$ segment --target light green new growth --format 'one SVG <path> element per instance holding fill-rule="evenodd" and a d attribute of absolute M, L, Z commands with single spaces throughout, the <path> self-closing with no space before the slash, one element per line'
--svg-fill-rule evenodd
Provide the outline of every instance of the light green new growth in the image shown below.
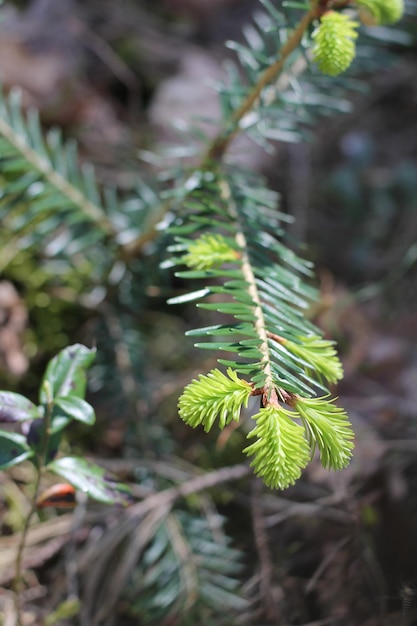
<path fill-rule="evenodd" d="M 184 264 L 188 267 L 200 270 L 208 269 L 220 266 L 228 262 L 235 262 L 239 256 L 239 252 L 231 246 L 227 239 L 222 234 L 203 234 L 202 236 L 188 244 L 188 252 L 183 258 Z"/>
<path fill-rule="evenodd" d="M 306 466 L 317 446 L 322 464 L 326 469 L 341 469 L 347 466 L 352 456 L 353 444 L 353 432 L 345 411 L 335 405 L 329 396 L 318 398 L 305 398 L 273 390 L 268 398 L 262 394 L 262 408 L 252 418 L 256 424 L 246 437 L 257 440 L 244 449 L 245 454 L 254 456 L 251 464 L 256 474 L 262 478 L 268 487 L 283 489 L 291 485 L 300 477 L 302 469 Z M 220 430 L 233 420 L 238 421 L 242 407 L 246 407 L 250 396 L 259 394 L 252 385 L 240 379 L 232 369 L 228 368 L 228 377 L 216 369 L 205 376 L 201 375 L 187 386 L 179 401 L 179 415 L 188 425 L 195 427 L 202 425 L 207 433 L 211 428 L 217 418 Z M 281 401 L 287 402 L 290 409 L 283 407 L 278 400 L 279 396 Z M 302 425 L 296 423 L 301 417 Z"/>
<path fill-rule="evenodd" d="M 244 380 L 240 380 L 237 375 L 232 369 L 228 368 L 227 373 L 229 378 L 217 369 L 213 370 L 206 375 L 199 375 L 199 380 L 193 380 L 185 389 L 179 400 L 179 414 L 182 420 L 194 428 L 202 424 L 205 431 L 209 431 L 218 417 L 219 421 L 219 429 L 223 428 L 233 420 L 238 421 L 242 407 L 246 407 L 252 392 L 252 386 Z"/>
<path fill-rule="evenodd" d="M 310 448 L 305 436 L 305 429 L 291 419 L 293 413 L 279 406 L 270 405 L 260 410 L 253 418 L 257 424 L 249 434 L 247 438 L 256 438 L 256 441 L 243 450 L 249 455 L 254 455 L 251 465 L 257 475 L 262 477 L 266 485 L 272 488 L 284 489 L 292 484 L 300 477 L 302 469 L 305 468 L 310 459 Z"/>
<path fill-rule="evenodd" d="M 350 16 L 333 11 L 329 11 L 321 17 L 319 25 L 312 34 L 315 44 L 313 48 L 313 59 L 323 73 L 333 76 L 340 74 L 350 66 L 355 56 L 355 39 L 359 36 L 355 29 L 359 26 L 358 22 L 353 21 Z"/>
<path fill-rule="evenodd" d="M 351 425 L 344 410 L 334 404 L 335 398 L 331 399 L 327 396 L 320 398 L 297 398 L 293 405 L 302 419 L 307 431 L 309 439 L 313 449 L 317 444 L 322 465 L 328 469 L 341 469 L 347 466 L 351 458 L 354 445 Z"/>
<path fill-rule="evenodd" d="M 329 383 L 334 383 L 343 378 L 343 368 L 335 349 L 333 341 L 326 340 L 316 335 L 305 337 L 300 337 L 300 343 L 296 343 L 285 339 L 283 343 L 288 350 L 303 360 L 307 369 L 313 369 L 316 373 L 321 374 Z"/>
<path fill-rule="evenodd" d="M 268 487 L 285 488 L 296 481 L 317 447 L 324 468 L 344 469 L 352 457 L 354 434 L 346 414 L 328 395 L 327 383 L 334 384 L 344 376 L 333 342 L 325 339 L 305 315 L 316 295 L 307 282 L 311 276 L 311 268 L 287 246 L 276 202 L 257 177 L 232 166 L 222 169 L 222 159 L 236 135 L 244 129 L 255 140 L 270 138 L 267 124 L 271 124 L 271 137 L 278 137 L 276 124 L 281 118 L 279 88 L 276 103 L 270 86 L 279 84 L 279 76 L 284 69 L 291 75 L 291 58 L 307 39 L 311 26 L 319 22 L 312 35 L 312 58 L 322 73 L 335 77 L 349 68 L 355 56 L 358 24 L 344 8 L 357 4 L 359 15 L 365 23 L 364 11 L 377 23 L 388 23 L 399 19 L 403 11 L 403 0 L 312 0 L 297 25 L 289 24 L 274 53 L 269 49 L 276 41 L 263 41 L 264 30 L 246 46 L 239 44 L 236 48 L 248 84 L 242 86 L 236 74 L 221 92 L 223 127 L 208 148 L 200 172 L 187 197 L 192 214 L 177 221 L 170 231 L 178 238 L 172 251 L 183 254 L 169 261 L 189 268 L 176 274 L 180 279 L 207 280 L 205 287 L 170 300 L 175 303 L 202 300 L 197 306 L 222 315 L 221 322 L 189 331 L 188 336 L 211 338 L 195 346 L 230 353 L 227 359 L 219 358 L 218 362 L 229 368 L 227 377 L 217 369 L 191 382 L 179 399 L 180 417 L 193 427 L 202 425 L 207 432 L 217 419 L 220 428 L 236 420 L 252 394 L 260 397 L 260 409 L 252 418 L 256 424 L 247 436 L 254 441 L 243 451 L 253 457 L 251 464 Z M 283 17 L 268 0 L 262 0 L 269 16 L 268 32 L 275 33 Z M 256 40 L 258 47 L 253 51 L 250 46 Z M 207 170 L 211 171 L 209 178 L 202 175 Z M 241 373 L 248 382 L 236 378 Z"/>
<path fill-rule="evenodd" d="M 139 184 L 141 209 L 130 212 L 111 190 L 102 193 L 91 170 L 79 166 L 75 147 L 62 143 L 59 133 L 50 133 L 46 142 L 36 115 L 23 116 L 19 99 L 13 91 L 7 98 L 0 95 L 0 148 L 3 180 L 0 214 L 6 227 L 0 243 L 0 267 L 10 267 L 14 278 L 23 252 L 32 254 L 31 267 L 41 259 L 44 283 L 55 280 L 57 258 L 65 269 L 58 282 L 69 286 L 76 302 L 80 280 L 87 285 L 110 284 L 111 269 L 121 262 L 126 271 L 121 294 L 129 293 L 131 311 L 136 309 L 136 293 L 142 293 L 142 269 L 128 270 L 129 264 L 157 234 L 168 213 L 171 234 L 177 241 L 168 249 L 176 255 L 168 262 L 186 267 L 176 275 L 181 279 L 206 281 L 203 286 L 170 299 L 171 303 L 186 303 L 196 299 L 201 310 L 217 312 L 214 324 L 187 331 L 187 335 L 206 339 L 195 345 L 229 354 L 217 362 L 228 368 L 227 375 L 216 369 L 189 383 L 179 400 L 179 414 L 185 423 L 209 431 L 217 420 L 220 429 L 238 418 L 252 395 L 260 397 L 261 407 L 253 417 L 255 424 L 248 437 L 255 440 L 244 451 L 253 455 L 252 465 L 268 486 L 284 488 L 296 480 L 317 446 L 324 467 L 338 469 L 346 466 L 352 456 L 353 434 L 346 414 L 329 399 L 326 385 L 342 378 L 343 371 L 332 341 L 325 340 L 306 314 L 317 295 L 311 285 L 312 265 L 300 258 L 286 240 L 285 223 L 288 217 L 278 211 L 278 199 L 260 176 L 223 160 L 240 131 L 262 146 L 271 139 L 299 141 L 307 125 L 326 112 L 340 110 L 341 91 L 328 98 L 333 82 L 323 75 L 318 82 L 315 70 L 306 61 L 306 44 L 312 44 L 312 58 L 323 73 L 334 77 L 348 68 L 354 57 L 358 25 L 344 9 L 356 7 L 363 22 L 384 24 L 399 20 L 404 10 L 403 0 L 310 0 L 296 25 L 286 2 L 278 9 L 268 0 L 261 0 L 265 13 L 247 32 L 247 44 L 235 45 L 240 67 L 231 68 L 225 85 L 219 85 L 221 120 L 216 137 L 208 138 L 198 165 L 161 176 L 173 184 L 164 202 L 143 181 Z M 80 401 L 72 406 L 73 415 L 84 415 Z M 304 67 L 306 89 L 297 76 Z M 314 23 L 318 25 L 309 41 L 309 35 Z M 109 254 L 101 254 L 104 243 Z"/>
<path fill-rule="evenodd" d="M 382 25 L 395 23 L 402 18 L 404 11 L 404 0 L 356 0 L 356 3 L 359 8 L 359 13 L 363 21 L 368 24 Z"/>

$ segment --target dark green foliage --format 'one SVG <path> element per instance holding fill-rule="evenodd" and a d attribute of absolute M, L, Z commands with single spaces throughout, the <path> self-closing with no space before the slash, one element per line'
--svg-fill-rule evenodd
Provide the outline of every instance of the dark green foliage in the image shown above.
<path fill-rule="evenodd" d="M 34 455 L 33 451 L 28 444 L 25 436 L 18 433 L 13 433 L 4 431 L 0 431 L 0 469 L 5 469 L 20 463 Z"/>
<path fill-rule="evenodd" d="M 177 509 L 167 516 L 155 532 L 134 572 L 126 595 L 129 600 L 130 613 L 140 617 L 144 624 L 168 623 L 170 618 L 181 615 L 186 625 L 187 620 L 215 620 L 220 625 L 232 623 L 233 616 L 247 610 L 247 602 L 238 594 L 239 584 L 237 577 L 242 569 L 241 553 L 230 546 L 230 539 L 223 533 L 221 517 L 217 516 L 213 519 L 199 518 L 190 512 Z"/>
<path fill-rule="evenodd" d="M 94 360 L 96 351 L 81 345 L 74 345 L 66 348 L 50 361 L 46 370 L 41 387 L 40 402 L 45 403 L 52 399 L 59 402 L 65 399 L 69 402 L 75 399 L 81 399 L 85 396 L 86 390 L 86 369 L 91 366 Z"/>
<path fill-rule="evenodd" d="M 190 226 L 195 233 L 236 231 L 240 227 L 246 248 L 239 247 L 237 240 L 233 240 L 234 249 L 238 252 L 235 264 L 228 262 L 222 268 L 176 272 L 178 277 L 185 278 L 207 278 L 209 283 L 204 290 L 193 294 L 196 299 L 216 294 L 216 303 L 204 302 L 197 306 L 232 316 L 236 322 L 190 331 L 189 335 L 215 336 L 215 342 L 195 344 L 199 347 L 238 353 L 240 358 L 234 361 L 227 360 L 227 365 L 250 378 L 257 387 L 265 387 L 266 367 L 272 366 L 276 380 L 289 391 L 296 391 L 301 388 L 294 386 L 294 372 L 302 376 L 304 392 L 313 394 L 312 385 L 318 384 L 305 373 L 291 353 L 278 347 L 263 367 L 259 365 L 262 360 L 256 328 L 257 318 L 256 303 L 251 294 L 251 286 L 247 283 L 242 264 L 245 255 L 253 273 L 254 286 L 262 306 L 264 331 L 279 334 L 288 339 L 299 341 L 298 336 L 320 333 L 306 319 L 304 314 L 315 295 L 314 291 L 302 277 L 311 277 L 311 266 L 296 255 L 283 241 L 282 216 L 275 210 L 277 197 L 264 187 L 263 181 L 248 175 L 246 181 L 243 172 L 231 170 L 228 179 L 205 183 L 203 173 L 201 187 L 196 189 L 186 206 L 186 222 L 182 226 L 180 221 L 171 229 L 177 236 L 178 243 L 171 251 L 187 253 L 179 256 L 177 262 L 192 262 L 192 250 L 193 240 L 181 236 L 184 231 L 190 232 Z M 221 185 L 226 184 L 230 192 L 229 204 L 221 200 Z M 174 304 L 182 301 L 182 296 L 170 300 Z"/>
<path fill-rule="evenodd" d="M 10 423 L 34 419 L 40 415 L 39 410 L 29 399 L 19 394 L 2 390 L 0 393 L 0 423 Z"/>
<path fill-rule="evenodd" d="M 0 201 L 0 217 L 7 232 L 7 240 L 3 238 L 1 265 L 24 263 L 31 255 L 42 252 L 41 266 L 43 273 L 43 281 L 54 281 L 56 276 L 77 290 L 89 274 L 100 281 L 112 255 L 103 256 L 100 252 L 100 246 L 106 241 L 116 243 L 117 231 L 110 218 L 116 200 L 108 193 L 99 193 L 93 170 L 90 166 L 80 166 L 75 145 L 70 142 L 63 144 L 59 131 L 51 131 L 45 139 L 41 130 L 36 111 L 30 110 L 25 118 L 22 113 L 18 91 L 12 91 L 8 99 L 0 95 L 0 167 L 2 183 L 2 195 Z"/>

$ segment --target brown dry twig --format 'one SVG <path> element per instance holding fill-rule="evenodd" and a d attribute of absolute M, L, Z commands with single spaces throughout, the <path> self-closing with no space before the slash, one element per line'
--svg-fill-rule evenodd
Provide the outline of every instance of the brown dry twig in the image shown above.
<path fill-rule="evenodd" d="M 281 616 L 279 609 L 275 600 L 272 587 L 273 581 L 273 566 L 271 558 L 271 552 L 263 512 L 263 507 L 261 495 L 262 489 L 262 483 L 256 479 L 252 484 L 251 505 L 251 512 L 255 543 L 258 555 L 260 567 L 259 578 L 259 585 L 260 599 L 264 607 L 266 616 L 275 623 L 279 623 Z"/>
<path fill-rule="evenodd" d="M 160 522 L 169 515 L 175 502 L 180 499 L 224 483 L 240 479 L 251 473 L 251 467 L 243 464 L 225 468 L 192 478 L 175 487 L 148 496 L 140 502 L 131 506 L 122 513 L 118 513 L 113 525 L 93 544 L 85 549 L 79 563 L 79 573 L 89 573 L 84 588 L 85 601 L 83 605 L 82 624 L 95 624 L 106 618 L 111 622 L 113 609 L 127 580 L 141 553 L 153 535 Z M 111 563 L 111 580 L 106 580 Z M 115 553 L 117 553 L 117 563 L 113 562 Z M 96 615 L 94 607 L 99 607 Z M 128 549 L 123 548 L 128 542 Z"/>

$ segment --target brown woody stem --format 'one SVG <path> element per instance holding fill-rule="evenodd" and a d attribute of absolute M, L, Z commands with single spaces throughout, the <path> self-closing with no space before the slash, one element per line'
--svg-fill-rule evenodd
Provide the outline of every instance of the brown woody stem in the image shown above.
<path fill-rule="evenodd" d="M 276 334 L 269 331 L 267 331 L 267 336 L 274 341 L 282 345 L 286 343 L 287 341 L 286 339 Z"/>

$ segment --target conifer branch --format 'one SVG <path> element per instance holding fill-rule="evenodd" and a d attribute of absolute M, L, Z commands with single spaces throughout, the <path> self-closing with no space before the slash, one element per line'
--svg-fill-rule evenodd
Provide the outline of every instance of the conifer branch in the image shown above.
<path fill-rule="evenodd" d="M 230 215 L 236 222 L 238 228 L 235 237 L 236 242 L 241 252 L 241 270 L 244 278 L 247 284 L 248 293 L 252 299 L 254 307 L 253 312 L 255 320 L 255 329 L 259 339 L 259 350 L 262 356 L 262 361 L 265 377 L 264 387 L 268 394 L 274 388 L 274 380 L 271 365 L 271 358 L 268 343 L 268 338 L 261 300 L 257 286 L 256 279 L 248 253 L 248 246 L 245 234 L 241 222 L 240 217 L 233 200 L 230 188 L 227 182 L 223 179 L 221 183 L 222 196 L 227 202 Z"/>
<path fill-rule="evenodd" d="M 50 160 L 34 149 L 30 146 L 26 139 L 25 133 L 18 133 L 9 122 L 6 116 L 0 116 L 0 133 L 27 162 L 29 167 L 38 172 L 59 192 L 69 200 L 73 204 L 80 209 L 88 219 L 96 224 L 98 228 L 110 236 L 115 236 L 116 232 L 111 222 L 105 214 L 101 207 L 91 201 L 76 187 L 71 182 L 52 167 Z"/>
<path fill-rule="evenodd" d="M 251 465 L 270 487 L 285 487 L 298 477 L 317 444 L 324 467 L 339 469 L 349 462 L 353 445 L 351 427 L 344 411 L 331 403 L 326 385 L 340 379 L 343 371 L 332 342 L 322 338 L 320 331 L 306 319 L 305 312 L 316 296 L 307 281 L 311 275 L 310 264 L 301 260 L 286 243 L 282 217 L 277 210 L 277 196 L 268 190 L 263 180 L 249 172 L 221 165 L 224 156 L 235 137 L 245 129 L 250 138 L 260 142 L 273 138 L 299 139 L 304 126 L 311 123 L 310 111 L 317 115 L 340 107 L 338 93 L 334 99 L 323 93 L 323 85 L 314 86 L 317 69 L 332 77 L 346 70 L 356 55 L 356 26 L 344 0 L 312 0 L 294 29 L 285 11 L 279 12 L 269 0 L 262 0 L 266 11 L 261 21 L 254 19 L 255 45 L 235 45 L 242 71 L 230 72 L 230 83 L 219 91 L 224 120 L 218 133 L 208 146 L 199 163 L 175 179 L 174 190 L 160 202 L 151 192 L 141 204 L 147 209 L 130 220 L 111 194 L 100 194 L 93 176 L 79 169 L 76 153 L 54 133 L 44 142 L 38 121 L 30 113 L 24 121 L 18 100 L 11 95 L 9 106 L 0 100 L 0 145 L 7 186 L 0 205 L 20 242 L 30 232 L 29 244 L 40 250 L 46 233 L 51 243 L 48 253 L 52 258 L 58 249 L 68 263 L 72 253 L 59 240 L 62 230 L 61 215 L 68 219 L 64 235 L 82 248 L 88 272 L 98 256 L 91 253 L 93 243 L 110 241 L 114 259 L 129 260 L 157 235 L 158 225 L 168 210 L 174 209 L 170 232 L 177 240 L 170 250 L 178 255 L 167 263 L 185 265 L 187 269 L 176 274 L 181 278 L 206 280 L 204 287 L 171 299 L 171 303 L 185 303 L 212 295 L 221 296 L 197 305 L 229 316 L 230 322 L 188 331 L 189 336 L 218 337 L 215 341 L 205 341 L 195 345 L 238 355 L 233 360 L 217 359 L 228 368 L 226 376 L 216 369 L 188 385 L 179 401 L 180 417 L 189 424 L 210 430 L 217 419 L 220 428 L 239 418 L 251 395 L 261 395 L 261 408 L 253 418 L 256 424 L 248 437 L 256 439 L 244 452 L 255 455 Z M 314 43 L 312 53 L 316 65 L 307 77 L 308 88 L 296 91 L 290 81 L 276 81 L 284 69 L 291 78 L 297 59 L 306 59 L 301 44 L 315 19 L 320 20 L 312 36 Z M 385 24 L 402 12 L 402 0 L 355 0 L 358 7 Z M 110 264 L 101 266 L 97 273 L 106 280 Z M 164 179 L 174 180 L 172 171 Z M 319 389 L 327 395 L 318 397 Z"/>
<path fill-rule="evenodd" d="M 207 163 L 211 161 L 220 161 L 227 150 L 232 141 L 240 131 L 239 124 L 248 113 L 252 110 L 266 86 L 272 84 L 283 70 L 286 60 L 291 54 L 300 44 L 305 33 L 313 21 L 320 15 L 322 11 L 319 7 L 317 1 L 314 1 L 313 5 L 308 12 L 306 12 L 280 52 L 280 55 L 277 61 L 266 68 L 256 84 L 238 109 L 233 114 L 231 119 L 229 128 L 220 132 L 215 138 L 207 151 L 206 155 L 203 162 Z"/>

